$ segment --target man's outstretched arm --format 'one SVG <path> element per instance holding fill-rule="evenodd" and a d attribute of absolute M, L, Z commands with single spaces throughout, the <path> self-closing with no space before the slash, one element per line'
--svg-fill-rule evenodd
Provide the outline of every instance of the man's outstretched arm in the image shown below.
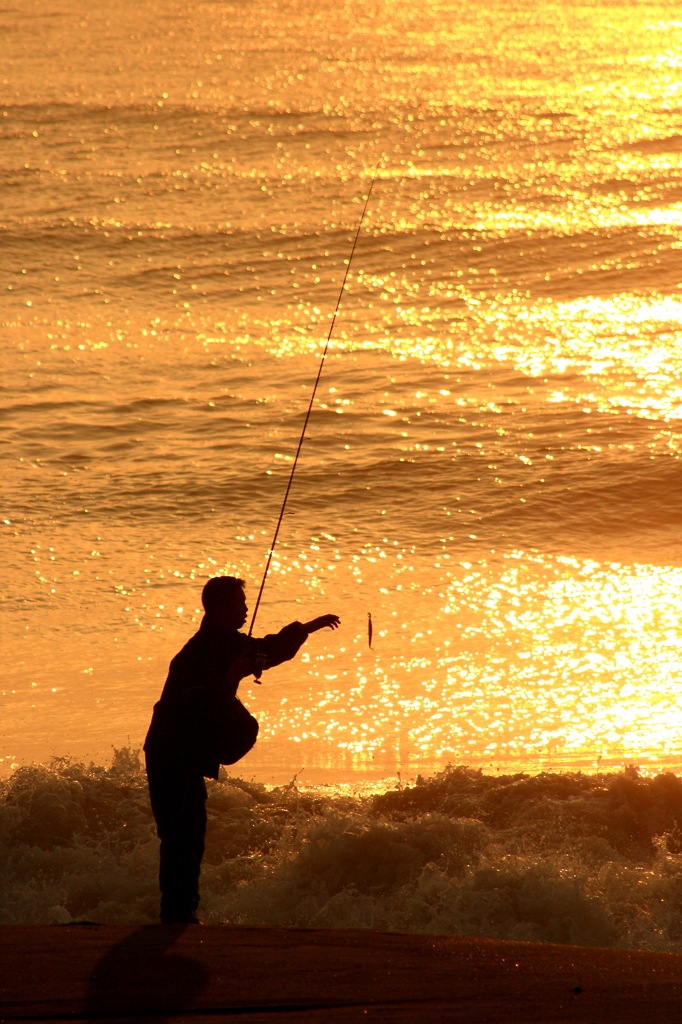
<path fill-rule="evenodd" d="M 318 617 L 307 623 L 293 622 L 286 626 L 277 634 L 271 634 L 255 642 L 262 653 L 266 656 L 266 663 L 263 668 L 270 668 L 293 658 L 307 638 L 311 633 L 327 627 L 334 629 L 338 628 L 340 621 L 339 616 L 332 614 L 326 614 Z"/>
<path fill-rule="evenodd" d="M 308 622 L 302 624 L 309 634 L 324 628 L 328 627 L 333 630 L 339 627 L 340 623 L 340 620 L 338 616 L 333 614 L 327 614 L 318 617 Z"/>

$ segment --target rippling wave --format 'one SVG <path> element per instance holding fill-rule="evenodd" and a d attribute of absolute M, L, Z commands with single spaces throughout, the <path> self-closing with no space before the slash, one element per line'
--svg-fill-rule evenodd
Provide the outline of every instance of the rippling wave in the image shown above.
<path fill-rule="evenodd" d="M 201 917 L 208 923 L 368 928 L 674 951 L 682 950 L 677 898 L 682 872 L 682 782 L 671 773 L 643 779 L 633 767 L 615 774 L 488 775 L 462 767 L 449 769 L 415 786 L 382 790 L 370 795 L 301 789 L 295 783 L 273 789 L 232 777 L 209 783 L 207 850 L 202 877 Z M 0 807 L 0 855 L 3 864 L 2 923 L 62 923 L 82 919 L 111 923 L 143 924 L 157 916 L 157 842 L 144 778 L 133 751 L 121 750 L 108 770 L 56 760 L 51 768 L 22 768 L 4 785 Z"/>

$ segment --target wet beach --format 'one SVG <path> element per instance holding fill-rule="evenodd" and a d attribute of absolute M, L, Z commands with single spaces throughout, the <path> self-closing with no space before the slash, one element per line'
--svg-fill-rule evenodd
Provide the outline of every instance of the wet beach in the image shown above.
<path fill-rule="evenodd" d="M 592 1021 L 596 1024 L 640 1024 L 644 1021 L 677 1022 L 682 991 L 682 957 L 671 955 L 431 936 L 410 936 L 372 932 L 157 925 L 139 929 L 85 924 L 60 927 L 7 927 L 0 930 L 0 1015 L 2 1021 L 213 1020 L 222 1015 L 234 1021 L 304 1020 L 314 1022 L 349 1021 L 491 1024 L 545 1024 Z"/>

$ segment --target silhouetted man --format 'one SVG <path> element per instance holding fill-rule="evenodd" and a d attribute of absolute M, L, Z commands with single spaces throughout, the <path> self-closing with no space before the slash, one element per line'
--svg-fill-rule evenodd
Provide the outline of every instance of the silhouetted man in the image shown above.
<path fill-rule="evenodd" d="M 202 598 L 205 614 L 199 630 L 173 659 L 161 697 L 156 704 L 144 747 L 152 808 L 161 842 L 160 857 L 161 920 L 165 923 L 197 922 L 196 911 L 199 900 L 199 879 L 206 825 L 206 777 L 217 779 L 220 764 L 232 764 L 244 756 L 257 740 L 258 724 L 235 696 L 240 680 L 293 658 L 310 633 L 326 627 L 337 628 L 341 620 L 334 614 L 323 615 L 307 623 L 293 622 L 279 632 L 257 640 L 237 631 L 246 622 L 247 610 L 243 581 L 233 576 L 211 578 L 203 588 Z"/>

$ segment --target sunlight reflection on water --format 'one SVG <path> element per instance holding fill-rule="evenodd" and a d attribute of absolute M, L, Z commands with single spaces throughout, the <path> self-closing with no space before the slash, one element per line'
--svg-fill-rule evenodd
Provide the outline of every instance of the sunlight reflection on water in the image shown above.
<path fill-rule="evenodd" d="M 664 7 L 613 5 L 384 3 L 380 22 L 359 0 L 333 6 L 296 0 L 282 7 L 256 1 L 236 14 L 222 5 L 174 3 L 171 15 L 154 0 L 97 8 L 77 0 L 55 20 L 49 5 L 37 0 L 32 18 L 6 10 L 12 65 L 3 156 L 10 187 L 1 231 L 8 267 L 1 316 L 6 413 L 7 683 L 3 686 L 2 765 L 64 753 L 100 757 L 113 744 L 140 743 L 170 658 L 197 626 L 200 587 L 208 575 L 227 570 L 245 576 L 253 596 L 372 168 L 380 166 L 263 609 L 262 629 L 326 609 L 342 614 L 343 633 L 311 639 L 304 657 L 249 693 L 263 737 L 244 769 L 282 780 L 299 763 L 330 781 L 439 767 L 446 763 L 603 763 L 678 757 L 679 476 L 682 358 L 679 240 L 681 23 Z M 375 650 L 367 649 L 366 612 L 376 621 Z"/>

